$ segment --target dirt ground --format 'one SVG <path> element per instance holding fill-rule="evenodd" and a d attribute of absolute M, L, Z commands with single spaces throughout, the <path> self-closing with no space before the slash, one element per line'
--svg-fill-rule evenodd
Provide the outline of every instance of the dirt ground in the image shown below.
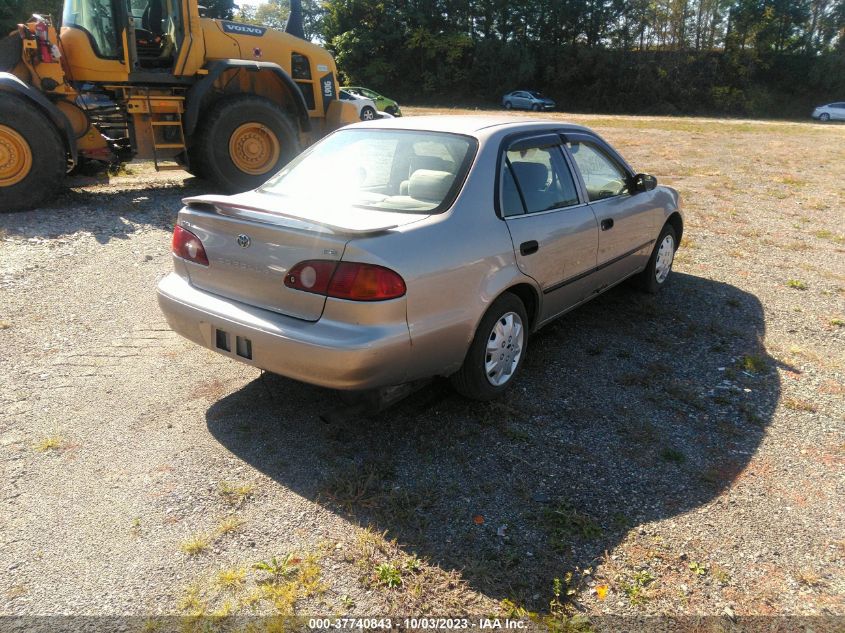
<path fill-rule="evenodd" d="M 636 167 L 681 191 L 687 225 L 670 286 L 656 298 L 620 287 L 544 329 L 531 340 L 523 378 L 503 401 L 482 405 L 465 401 L 439 381 L 378 416 L 326 423 L 322 416 L 344 407 L 335 393 L 283 379 L 225 359 L 171 334 L 156 305 L 155 285 L 170 269 L 170 232 L 182 197 L 214 188 L 181 172 L 156 173 L 139 164 L 110 182 L 76 187 L 43 209 L 0 217 L 0 615 L 227 615 L 231 614 L 525 616 L 581 631 L 601 624 L 603 616 L 834 616 L 831 627 L 845 625 L 845 126 L 810 123 L 552 115 L 596 128 Z"/>

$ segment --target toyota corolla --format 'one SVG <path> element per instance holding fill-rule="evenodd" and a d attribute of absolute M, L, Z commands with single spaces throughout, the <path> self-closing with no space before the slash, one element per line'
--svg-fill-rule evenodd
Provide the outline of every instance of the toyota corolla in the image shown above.
<path fill-rule="evenodd" d="M 186 199 L 175 226 L 172 243 L 174 270 L 158 284 L 158 301 L 172 329 L 191 340 L 228 357 L 293 379 L 342 390 L 371 390 L 436 376 L 449 376 L 460 394 L 482 400 L 497 397 L 517 380 L 529 349 L 529 335 L 550 321 L 631 277 L 650 293 L 666 285 L 684 227 L 676 191 L 633 169 L 610 145 L 587 128 L 558 122 L 508 118 L 435 116 L 374 121 L 352 125 L 335 132 L 299 156 L 258 190 L 232 196 L 202 196 Z"/>

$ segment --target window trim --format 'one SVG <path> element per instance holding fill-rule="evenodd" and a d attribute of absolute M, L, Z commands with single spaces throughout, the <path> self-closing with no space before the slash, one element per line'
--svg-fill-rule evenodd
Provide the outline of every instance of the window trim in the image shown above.
<path fill-rule="evenodd" d="M 609 200 L 613 200 L 632 195 L 631 188 L 631 182 L 634 177 L 635 173 L 619 154 L 602 139 L 596 135 L 586 134 L 582 132 L 568 133 L 562 147 L 564 153 L 574 168 L 579 182 L 583 190 L 584 199 L 589 204 L 599 204 Z M 589 199 L 589 195 L 583 175 L 567 145 L 572 142 L 590 143 L 598 149 L 627 176 L 628 188 L 625 192 L 594 201 Z"/>
<path fill-rule="evenodd" d="M 571 134 L 564 129 L 558 128 L 548 128 L 517 132 L 506 135 L 499 143 L 494 184 L 494 210 L 497 218 L 503 221 L 519 218 L 543 215 L 581 207 L 589 203 L 580 173 L 572 163 L 571 157 L 565 149 L 565 144 Z M 529 142 L 533 139 L 548 141 L 552 139 L 545 137 L 557 137 L 556 145 L 561 153 L 564 162 L 569 169 L 572 176 L 578 198 L 578 203 L 531 213 L 525 212 L 519 215 L 505 216 L 502 211 L 501 199 L 502 185 L 501 179 L 503 159 L 507 160 L 506 153 L 516 142 Z M 520 198 L 523 202 L 523 209 L 525 209 L 524 200 L 520 189 Z M 544 144 L 537 147 L 551 147 L 553 144 Z M 514 175 L 514 180 L 520 188 Z"/>

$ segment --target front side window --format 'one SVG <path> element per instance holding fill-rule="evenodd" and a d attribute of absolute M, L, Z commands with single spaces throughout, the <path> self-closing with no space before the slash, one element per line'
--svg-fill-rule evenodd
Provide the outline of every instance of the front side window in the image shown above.
<path fill-rule="evenodd" d="M 506 174 L 502 175 L 502 190 L 501 205 L 503 216 L 517 215 L 518 208 L 516 201 L 520 201 L 524 213 L 535 213 L 577 204 L 579 200 L 573 177 L 564 159 L 559 146 L 550 146 L 507 151 L 504 162 Z"/>
<path fill-rule="evenodd" d="M 408 212 L 437 212 L 446 209 L 457 193 L 457 189 L 463 181 L 477 146 L 475 139 L 454 134 L 400 130 L 377 130 L 342 130 L 333 134 L 293 161 L 261 188 L 262 192 L 279 195 L 333 211 L 354 206 L 372 209 Z"/>
<path fill-rule="evenodd" d="M 624 194 L 628 192 L 627 173 L 594 144 L 587 142 L 571 142 L 567 145 L 584 180 L 590 201 L 596 201 Z"/>
<path fill-rule="evenodd" d="M 119 53 L 115 28 L 115 18 L 112 4 L 112 0 L 65 0 L 62 22 L 62 26 L 74 26 L 84 30 L 91 36 L 95 55 L 104 58 L 117 58 Z"/>

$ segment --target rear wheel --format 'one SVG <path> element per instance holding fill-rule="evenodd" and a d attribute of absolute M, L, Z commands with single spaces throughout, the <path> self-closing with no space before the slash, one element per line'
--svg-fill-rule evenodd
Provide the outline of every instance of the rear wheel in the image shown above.
<path fill-rule="evenodd" d="M 461 369 L 450 378 L 456 390 L 467 398 L 484 401 L 493 399 L 501 395 L 513 382 L 522 365 L 526 353 L 528 332 L 526 328 L 528 323 L 526 310 L 519 298 L 510 293 L 505 293 L 492 304 L 479 325 Z"/>
<path fill-rule="evenodd" d="M 67 163 L 66 152 L 60 136 L 54 125 L 34 106 L 14 96 L 0 94 L 0 212 L 17 211 L 31 208 L 50 198 L 60 186 L 66 173 Z"/>
<path fill-rule="evenodd" d="M 533 111 L 538 112 L 541 110 L 541 106 L 538 104 L 533 104 L 532 109 Z"/>
<path fill-rule="evenodd" d="M 189 152 L 191 172 L 218 183 L 227 193 L 237 193 L 258 187 L 294 157 L 301 150 L 295 125 L 284 111 L 267 99 L 253 95 L 227 97 L 212 106 L 201 124 L 202 131 L 195 140 Z"/>

